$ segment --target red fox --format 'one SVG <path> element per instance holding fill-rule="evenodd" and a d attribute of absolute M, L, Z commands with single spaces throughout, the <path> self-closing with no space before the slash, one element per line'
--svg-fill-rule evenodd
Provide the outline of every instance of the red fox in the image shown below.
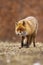
<path fill-rule="evenodd" d="M 37 31 L 38 30 L 38 22 L 37 19 L 34 17 L 33 16 L 30 16 L 17 22 L 16 26 L 15 26 L 15 32 L 18 35 L 22 36 L 21 47 L 23 47 L 24 43 L 24 41 L 26 42 L 26 47 L 29 47 L 29 45 L 31 44 L 32 41 L 35 48 L 35 39 L 36 39 Z M 26 40 L 26 41 L 25 41 Z"/>

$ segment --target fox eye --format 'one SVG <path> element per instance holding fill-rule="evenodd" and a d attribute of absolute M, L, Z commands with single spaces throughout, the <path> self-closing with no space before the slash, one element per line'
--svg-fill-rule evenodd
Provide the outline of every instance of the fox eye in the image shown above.
<path fill-rule="evenodd" d="M 23 21 L 23 25 L 25 25 L 25 21 Z"/>

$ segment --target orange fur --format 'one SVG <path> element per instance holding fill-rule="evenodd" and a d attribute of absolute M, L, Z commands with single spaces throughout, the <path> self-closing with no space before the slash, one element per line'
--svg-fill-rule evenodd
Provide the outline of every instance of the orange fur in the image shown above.
<path fill-rule="evenodd" d="M 22 36 L 22 40 L 21 44 L 22 42 L 21 46 L 23 46 L 23 41 L 27 39 L 27 47 L 28 47 L 30 43 L 31 45 L 32 40 L 35 47 L 35 40 L 37 33 L 37 25 L 38 27 L 37 20 L 33 17 L 28 18 L 30 17 L 26 18 L 22 20 L 19 21 L 15 28 L 15 32 L 18 34 L 21 34 Z M 25 39 L 25 37 L 26 37 L 26 38 Z M 28 41 L 29 41 L 29 42 L 28 43 Z"/>

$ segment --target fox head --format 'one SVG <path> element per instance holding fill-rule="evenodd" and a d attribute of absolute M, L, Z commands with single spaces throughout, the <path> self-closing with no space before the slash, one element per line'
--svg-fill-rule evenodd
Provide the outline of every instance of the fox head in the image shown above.
<path fill-rule="evenodd" d="M 24 25 L 26 25 L 25 21 L 20 21 L 16 23 L 15 29 L 15 33 L 18 35 L 23 35 L 23 36 L 27 34 L 26 31 L 26 26 Z"/>

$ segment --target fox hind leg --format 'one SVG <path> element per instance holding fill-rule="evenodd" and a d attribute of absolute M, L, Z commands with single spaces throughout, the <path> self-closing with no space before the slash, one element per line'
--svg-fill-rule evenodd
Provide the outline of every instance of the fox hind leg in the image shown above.
<path fill-rule="evenodd" d="M 36 47 L 35 43 L 36 41 L 36 36 L 33 36 L 33 46 Z"/>
<path fill-rule="evenodd" d="M 27 42 L 27 46 L 28 48 L 31 44 L 32 40 L 32 35 L 29 35 L 27 39 L 28 39 Z"/>
<path fill-rule="evenodd" d="M 30 44 L 29 37 L 31 36 L 25 36 L 27 37 L 27 41 L 26 46 L 28 48 Z"/>
<path fill-rule="evenodd" d="M 30 44 L 31 46 L 32 39 L 32 35 L 30 35 L 30 40 L 29 38 Z"/>

